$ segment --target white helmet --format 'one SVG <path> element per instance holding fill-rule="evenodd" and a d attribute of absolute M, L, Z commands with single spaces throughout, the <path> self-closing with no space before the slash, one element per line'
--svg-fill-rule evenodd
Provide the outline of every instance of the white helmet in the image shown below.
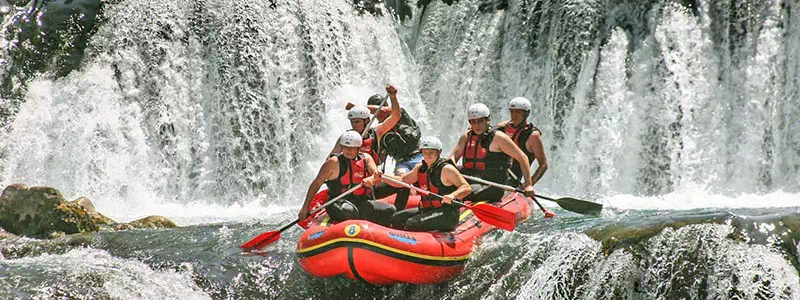
<path fill-rule="evenodd" d="M 482 118 L 486 118 L 490 116 L 490 109 L 485 105 L 481 103 L 476 103 L 469 107 L 468 112 L 468 119 L 470 120 Z"/>
<path fill-rule="evenodd" d="M 348 111 L 348 119 L 366 119 L 370 118 L 370 111 L 368 107 L 364 106 L 355 106 Z"/>
<path fill-rule="evenodd" d="M 529 100 L 523 97 L 516 97 L 512 99 L 511 99 L 509 103 L 509 109 L 518 109 L 526 111 L 530 111 L 531 109 L 531 104 Z"/>
<path fill-rule="evenodd" d="M 356 131 L 350 130 L 348 131 L 347 131 L 343 134 L 342 135 L 339 140 L 340 145 L 346 147 L 361 147 L 362 143 L 362 136 L 358 133 Z"/>
<path fill-rule="evenodd" d="M 419 145 L 419 149 L 432 149 L 440 151 L 442 151 L 442 143 L 437 137 L 431 136 L 425 136 L 420 139 Z"/>

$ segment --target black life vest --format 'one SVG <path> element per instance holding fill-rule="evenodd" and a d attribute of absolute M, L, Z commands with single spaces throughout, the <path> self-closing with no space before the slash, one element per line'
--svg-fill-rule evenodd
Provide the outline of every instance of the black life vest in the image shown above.
<path fill-rule="evenodd" d="M 404 109 L 401 108 L 401 117 L 397 124 L 393 127 L 381 137 L 380 143 L 372 143 L 373 151 L 380 154 L 381 158 L 387 155 L 391 156 L 396 160 L 402 160 L 416 154 L 421 132 L 420 128 Z"/>
<path fill-rule="evenodd" d="M 479 135 L 475 134 L 470 130 L 467 135 L 467 141 L 463 153 L 463 172 L 468 175 L 479 177 L 483 179 L 499 183 L 505 183 L 508 178 L 508 169 L 511 164 L 511 158 L 503 152 L 493 152 L 488 150 L 495 135 L 496 131 L 493 129 Z"/>
<path fill-rule="evenodd" d="M 343 154 L 338 154 L 337 156 L 339 163 L 339 174 L 337 179 L 325 181 L 328 187 L 330 199 L 339 195 L 362 182 L 368 175 L 366 165 L 366 161 L 360 152 L 354 160 L 347 159 Z M 370 195 L 370 188 L 362 187 L 353 192 L 352 195 L 365 198 Z"/>
<path fill-rule="evenodd" d="M 450 159 L 440 158 L 429 167 L 425 161 L 422 161 L 422 164 L 417 171 L 417 185 L 433 193 L 441 195 L 447 195 L 458 189 L 455 185 L 446 186 L 442 183 L 441 178 L 442 169 L 447 165 L 454 165 Z M 426 209 L 442 207 L 441 199 L 436 196 L 423 196 L 418 206 L 422 209 Z"/>
<path fill-rule="evenodd" d="M 535 154 L 527 149 L 526 144 L 533 131 L 541 132 L 538 128 L 529 123 L 519 128 L 514 126 L 512 122 L 509 121 L 504 127 L 497 128 L 508 135 L 525 154 L 531 164 L 532 164 L 535 159 Z M 511 170 L 518 180 L 522 175 L 520 164 L 516 160 L 512 160 Z"/>

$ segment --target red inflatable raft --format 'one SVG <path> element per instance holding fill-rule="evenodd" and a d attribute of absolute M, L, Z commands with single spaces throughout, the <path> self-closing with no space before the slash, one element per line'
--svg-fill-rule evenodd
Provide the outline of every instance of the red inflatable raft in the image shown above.
<path fill-rule="evenodd" d="M 340 275 L 377 285 L 401 283 L 427 284 L 447 281 L 462 272 L 472 252 L 475 239 L 497 228 L 483 222 L 473 215 L 470 210 L 462 208 L 458 227 L 452 232 L 447 233 L 431 232 L 411 232 L 389 228 L 364 220 L 353 220 L 332 224 L 330 218 L 324 213 L 317 216 L 298 240 L 296 252 L 301 266 L 308 273 L 317 277 L 328 277 Z M 534 205 L 531 200 L 517 193 L 507 193 L 497 206 L 517 214 L 517 224 L 532 216 Z M 412 196 L 407 207 L 416 207 L 419 200 L 419 196 Z M 382 200 L 393 204 L 394 195 Z"/>

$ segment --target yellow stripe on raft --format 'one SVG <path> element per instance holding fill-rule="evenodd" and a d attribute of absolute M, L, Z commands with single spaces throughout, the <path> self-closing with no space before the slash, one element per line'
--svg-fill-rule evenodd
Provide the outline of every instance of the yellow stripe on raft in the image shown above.
<path fill-rule="evenodd" d="M 465 260 L 469 258 L 471 254 L 461 256 L 447 257 L 423 255 L 394 248 L 371 241 L 357 238 L 338 238 L 320 244 L 303 249 L 296 250 L 297 253 L 304 253 L 339 242 L 353 242 L 366 244 L 386 250 L 396 253 L 421 259 L 441 261 L 456 261 Z"/>
<path fill-rule="evenodd" d="M 472 214 L 472 211 L 468 209 L 466 210 L 460 215 L 459 220 L 459 221 L 463 221 L 471 212 Z"/>
<path fill-rule="evenodd" d="M 472 214 L 472 210 L 468 209 L 467 209 L 460 215 L 459 220 L 459 221 L 463 221 L 471 212 Z M 486 201 L 481 201 L 474 204 L 475 205 L 486 203 Z"/>

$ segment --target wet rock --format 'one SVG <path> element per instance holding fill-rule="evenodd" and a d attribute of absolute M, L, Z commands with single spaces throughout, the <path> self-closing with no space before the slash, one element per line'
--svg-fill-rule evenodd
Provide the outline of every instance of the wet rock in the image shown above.
<path fill-rule="evenodd" d="M 636 245 L 640 245 L 642 240 L 646 240 L 660 233 L 666 228 L 671 228 L 675 230 L 689 225 L 700 224 L 724 224 L 724 219 L 716 217 L 711 219 L 681 220 L 672 220 L 665 222 L 656 224 L 627 226 L 623 224 L 611 224 L 598 229 L 592 229 L 585 232 L 590 237 L 601 242 L 603 253 L 609 255 L 619 248 L 625 249 Z"/>
<path fill-rule="evenodd" d="M 70 203 L 74 203 L 82 207 L 89 213 L 95 213 L 97 212 L 95 207 L 91 200 L 85 197 L 81 197 L 70 202 Z"/>
<path fill-rule="evenodd" d="M 129 223 L 119 223 L 111 225 L 111 228 L 116 231 L 120 231 L 127 230 L 135 229 L 137 228 L 133 226 L 128 224 Z"/>
<path fill-rule="evenodd" d="M 50 240 L 18 239 L 14 239 L 0 240 L 0 257 L 7 259 L 15 259 L 27 257 L 37 256 L 45 254 L 58 255 L 63 254 L 77 247 L 86 247 L 92 244 L 94 236 L 93 234 L 77 234 L 75 235 L 69 235 Z"/>
<path fill-rule="evenodd" d="M 0 240 L 18 238 L 16 235 L 9 233 L 2 228 L 0 228 Z"/>
<path fill-rule="evenodd" d="M 78 204 L 66 202 L 61 194 L 57 189 L 50 187 L 29 187 L 23 184 L 14 184 L 7 187 L 0 196 L 0 227 L 5 228 L 8 232 L 19 235 L 40 238 L 49 238 L 52 233 L 60 231 L 66 234 L 93 232 L 99 229 L 88 212 Z"/>
<path fill-rule="evenodd" d="M 144 218 L 130 222 L 126 224 L 122 224 L 119 226 L 125 226 L 125 227 L 129 226 L 135 228 L 174 228 L 178 226 L 172 221 L 162 216 L 149 216 Z"/>
<path fill-rule="evenodd" d="M 95 207 L 91 200 L 85 197 L 81 197 L 77 199 L 69 202 L 78 205 L 88 212 L 91 217 L 94 223 L 98 225 L 109 225 L 117 223 L 113 220 L 96 211 Z"/>
<path fill-rule="evenodd" d="M 51 231 L 48 237 L 51 239 L 55 239 L 63 237 L 66 235 L 64 232 L 60 231 L 53 231 L 52 233 Z"/>
<path fill-rule="evenodd" d="M 387 10 L 393 15 L 403 21 L 404 21 L 412 17 L 413 10 L 406 0 L 353 0 L 353 4 L 356 10 L 361 14 L 367 13 L 380 16 L 385 8 Z"/>

